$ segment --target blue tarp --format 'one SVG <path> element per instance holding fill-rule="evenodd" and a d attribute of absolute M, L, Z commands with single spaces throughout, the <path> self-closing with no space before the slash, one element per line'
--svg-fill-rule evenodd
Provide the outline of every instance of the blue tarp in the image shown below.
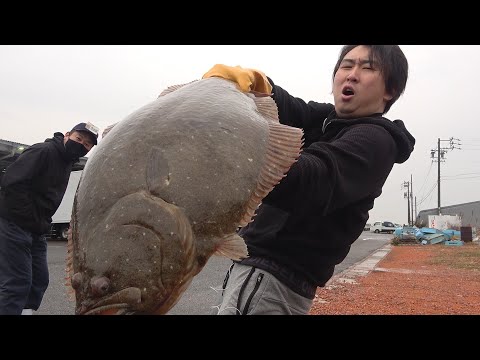
<path fill-rule="evenodd" d="M 424 227 L 420 229 L 416 227 L 401 227 L 394 230 L 394 236 L 399 239 L 411 239 L 415 238 L 423 244 L 433 244 L 442 243 L 448 241 L 452 241 L 460 239 L 460 231 L 455 230 L 451 229 L 444 230 L 440 230 L 432 228 L 428 228 Z"/>

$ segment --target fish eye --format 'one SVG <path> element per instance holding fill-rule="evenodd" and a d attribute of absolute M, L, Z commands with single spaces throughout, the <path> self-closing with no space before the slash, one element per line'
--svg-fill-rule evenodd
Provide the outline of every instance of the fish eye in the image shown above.
<path fill-rule="evenodd" d="M 97 297 L 99 297 L 103 296 L 107 294 L 109 290 L 110 282 L 108 278 L 104 277 L 98 277 L 96 278 L 92 278 L 90 282 L 91 290 L 93 295 Z"/>
<path fill-rule="evenodd" d="M 72 278 L 71 281 L 72 288 L 76 290 L 79 289 L 82 282 L 83 277 L 81 273 L 75 273 Z"/>

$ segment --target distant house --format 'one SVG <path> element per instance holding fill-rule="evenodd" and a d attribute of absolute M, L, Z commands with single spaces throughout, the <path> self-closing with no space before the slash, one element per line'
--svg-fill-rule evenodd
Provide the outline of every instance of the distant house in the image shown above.
<path fill-rule="evenodd" d="M 441 206 L 441 211 L 442 215 L 457 215 L 461 217 L 462 221 L 462 226 L 470 226 L 480 228 L 480 201 L 475 201 L 466 203 L 442 207 Z M 428 222 L 428 215 L 438 215 L 438 208 L 429 209 L 420 211 L 417 216 L 416 220 L 415 225 L 419 227 L 423 227 L 427 226 Z"/>

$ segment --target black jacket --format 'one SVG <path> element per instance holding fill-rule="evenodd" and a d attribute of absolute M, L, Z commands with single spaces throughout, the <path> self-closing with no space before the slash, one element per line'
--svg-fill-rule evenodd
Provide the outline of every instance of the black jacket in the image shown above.
<path fill-rule="evenodd" d="M 64 135 L 56 131 L 53 138 L 47 139 L 42 143 L 35 144 L 26 149 L 7 169 L 2 179 L 0 194 L 0 217 L 13 221 L 22 228 L 35 234 L 44 234 L 48 232 L 52 220 L 51 218 L 58 208 L 66 190 L 73 163 L 66 153 L 63 141 Z"/>
<path fill-rule="evenodd" d="M 278 106 L 280 123 L 304 129 L 305 145 L 299 158 L 287 174 L 266 198 L 258 209 L 254 221 L 238 232 L 247 242 L 250 257 L 242 261 L 242 263 L 259 267 L 272 273 L 298 293 L 313 299 L 317 285 L 323 287 L 333 274 L 335 266 L 343 261 L 349 252 L 351 244 L 359 237 L 369 217 L 368 213 L 373 207 L 374 201 L 382 192 L 382 188 L 394 164 L 406 161 L 413 150 L 415 140 L 400 120 L 391 121 L 378 114 L 356 119 L 337 119 L 333 104 L 307 103 L 290 95 L 280 87 L 273 85 L 273 97 Z"/>

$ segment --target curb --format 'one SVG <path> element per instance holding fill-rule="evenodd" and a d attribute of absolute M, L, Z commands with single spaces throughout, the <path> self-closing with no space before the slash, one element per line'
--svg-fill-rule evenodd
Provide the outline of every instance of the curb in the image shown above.
<path fill-rule="evenodd" d="M 392 244 L 387 244 L 373 252 L 372 254 L 341 272 L 335 275 L 326 283 L 325 288 L 329 288 L 334 287 L 338 284 L 344 283 L 355 284 L 357 283 L 355 279 L 360 276 L 365 276 L 369 274 L 376 266 L 392 249 Z"/>

